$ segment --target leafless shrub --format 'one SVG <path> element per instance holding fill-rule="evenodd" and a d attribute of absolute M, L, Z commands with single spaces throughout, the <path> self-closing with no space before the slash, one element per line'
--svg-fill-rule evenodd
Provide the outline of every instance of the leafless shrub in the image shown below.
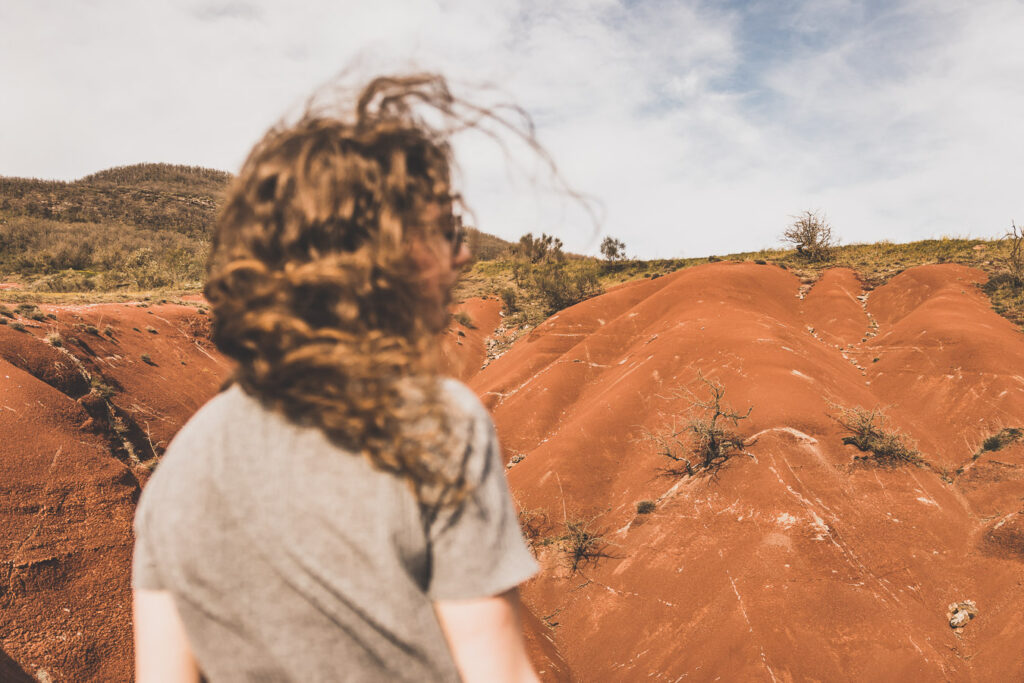
<path fill-rule="evenodd" d="M 745 439 L 729 426 L 736 427 L 740 420 L 747 419 L 752 411 L 752 406 L 744 413 L 737 412 L 723 402 L 725 391 L 723 386 L 698 372 L 698 380 L 707 388 L 709 398 L 701 399 L 691 392 L 683 390 L 681 394 L 690 398 L 689 418 L 683 426 L 679 426 L 674 420 L 669 427 L 656 432 L 645 430 L 641 438 L 655 444 L 658 453 L 672 462 L 663 471 L 667 474 L 679 476 L 694 476 L 704 472 L 714 475 L 732 456 L 745 453 Z"/>
<path fill-rule="evenodd" d="M 557 538 L 558 546 L 566 558 L 566 564 L 571 573 L 575 573 L 583 566 L 597 562 L 599 559 L 611 557 L 607 552 L 610 545 L 605 539 L 605 532 L 594 527 L 594 518 L 586 519 L 578 517 L 565 519 L 563 534 Z"/>

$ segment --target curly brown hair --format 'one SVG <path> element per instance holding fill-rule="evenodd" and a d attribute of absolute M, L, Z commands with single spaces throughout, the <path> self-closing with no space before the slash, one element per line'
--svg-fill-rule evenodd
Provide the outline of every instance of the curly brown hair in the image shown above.
<path fill-rule="evenodd" d="M 463 480 L 441 454 L 452 451 L 438 383 L 437 334 L 447 317 L 437 313 L 450 300 L 450 286 L 440 302 L 419 283 L 419 269 L 410 252 L 410 240 L 451 235 L 458 196 L 452 191 L 450 131 L 429 125 L 419 112 L 422 104 L 451 118 L 455 102 L 443 78 L 435 75 L 376 78 L 362 90 L 351 113 L 323 114 L 308 108 L 296 123 L 276 125 L 257 143 L 229 189 L 214 232 L 205 293 L 213 309 L 213 342 L 238 364 L 232 379 L 267 408 L 298 424 L 316 426 L 342 448 L 365 456 L 374 467 L 406 479 L 422 502 L 427 492 L 441 500 L 457 500 L 466 492 Z"/>

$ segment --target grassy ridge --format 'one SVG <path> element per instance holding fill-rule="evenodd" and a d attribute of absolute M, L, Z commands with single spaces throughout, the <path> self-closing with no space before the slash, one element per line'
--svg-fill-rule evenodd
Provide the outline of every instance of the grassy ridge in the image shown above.
<path fill-rule="evenodd" d="M 16 282 L 22 290 L 0 290 L 4 300 L 61 300 L 65 299 L 118 300 L 133 298 L 141 292 L 179 293 L 201 289 L 210 232 L 230 174 L 200 167 L 163 164 L 140 164 L 103 170 L 72 182 L 0 177 L 0 281 Z M 1007 243 L 993 240 L 946 238 L 902 244 L 886 243 L 838 246 L 827 261 L 812 264 L 792 250 L 763 250 L 700 258 L 634 261 L 605 264 L 594 259 L 571 257 L 572 268 L 595 270 L 602 287 L 645 277 L 649 278 L 716 260 L 765 262 L 789 269 L 809 283 L 826 267 L 850 267 L 870 286 L 877 286 L 908 267 L 933 263 L 958 263 L 982 269 L 991 277 L 986 289 L 996 311 L 1024 327 L 1024 291 L 1006 277 Z M 457 297 L 497 295 L 505 289 L 522 290 L 522 266 L 509 256 L 509 242 L 470 228 L 466 237 L 478 260 L 460 282 Z M 533 325 L 543 318 L 544 312 L 524 290 L 519 318 Z"/>

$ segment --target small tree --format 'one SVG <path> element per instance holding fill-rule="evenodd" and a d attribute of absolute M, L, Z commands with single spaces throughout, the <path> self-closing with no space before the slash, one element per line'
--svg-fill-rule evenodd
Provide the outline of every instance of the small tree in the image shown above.
<path fill-rule="evenodd" d="M 830 257 L 835 244 L 832 234 L 832 229 L 822 212 L 806 210 L 796 216 L 791 224 L 783 233 L 782 240 L 794 246 L 798 255 L 813 261 L 821 261 Z"/>
<path fill-rule="evenodd" d="M 600 246 L 600 251 L 605 260 L 611 263 L 621 261 L 625 259 L 625 243 L 608 235 L 602 242 Z"/>

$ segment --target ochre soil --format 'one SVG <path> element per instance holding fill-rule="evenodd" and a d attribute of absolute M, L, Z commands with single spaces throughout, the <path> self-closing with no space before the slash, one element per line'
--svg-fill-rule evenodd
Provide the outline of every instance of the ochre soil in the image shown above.
<path fill-rule="evenodd" d="M 473 387 L 495 414 L 516 502 L 539 522 L 536 549 L 543 571 L 523 588 L 530 653 L 545 680 L 1024 680 L 1024 443 L 974 457 L 984 439 L 1006 427 L 1024 427 L 1024 336 L 994 312 L 975 286 L 985 275 L 953 264 L 910 269 L 868 293 L 850 270 L 830 270 L 809 289 L 790 273 L 769 265 L 715 263 L 625 285 L 551 317 L 482 370 L 486 337 L 499 323 L 499 301 L 473 299 L 458 306 L 472 317 L 472 329 L 454 322 L 443 342 L 449 370 Z M 131 651 L 128 579 L 132 507 L 148 471 L 179 426 L 216 390 L 231 369 L 205 338 L 207 319 L 190 306 L 105 305 L 43 308 L 59 317 L 19 332 L 0 325 L 0 516 L 4 524 L 0 616 L 0 680 L 46 672 L 53 681 L 129 680 Z M 750 417 L 735 428 L 750 445 L 712 474 L 677 476 L 645 435 L 684 425 L 706 393 L 697 372 L 725 387 L 725 402 Z M 884 407 L 894 427 L 912 436 L 928 466 L 877 467 L 862 460 L 833 417 L 835 406 Z M 574 518 L 599 537 L 599 555 L 571 570 L 557 538 Z M 979 615 L 959 631 L 949 628 L 948 604 L 970 599 Z M 42 340 L 53 329 L 65 338 L 57 350 Z M 110 388 L 102 400 L 81 371 Z M 639 500 L 655 501 L 653 513 L 637 515 Z M 75 324 L 96 325 L 99 335 L 75 328 Z"/>

